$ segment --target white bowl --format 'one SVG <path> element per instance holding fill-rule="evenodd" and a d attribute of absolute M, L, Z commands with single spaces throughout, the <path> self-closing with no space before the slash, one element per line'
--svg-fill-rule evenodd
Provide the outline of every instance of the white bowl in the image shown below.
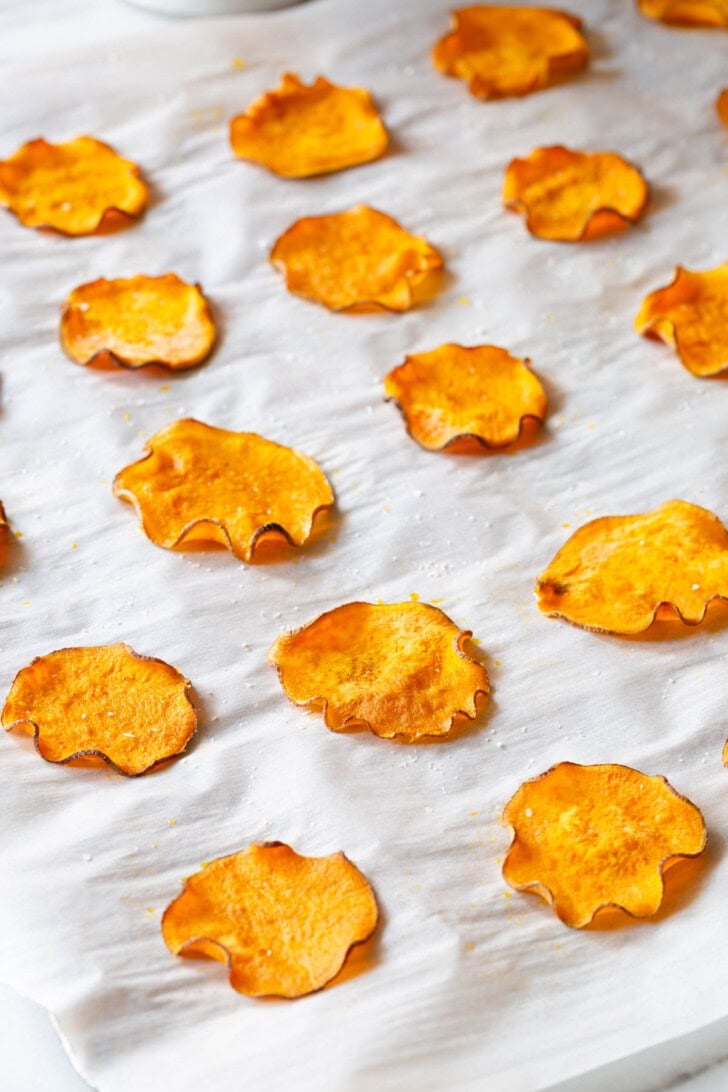
<path fill-rule="evenodd" d="M 133 5 L 171 16 L 193 17 L 262 12 L 280 9 L 302 2 L 302 0 L 127 0 Z"/>

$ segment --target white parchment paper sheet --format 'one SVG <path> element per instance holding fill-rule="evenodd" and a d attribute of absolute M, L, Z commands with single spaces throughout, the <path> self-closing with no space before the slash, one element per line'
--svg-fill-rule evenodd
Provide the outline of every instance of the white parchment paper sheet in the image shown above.
<path fill-rule="evenodd" d="M 728 471 L 724 457 L 728 386 L 691 378 L 667 348 L 637 338 L 630 325 L 644 293 L 670 280 L 675 263 L 707 269 L 728 257 L 728 139 L 713 113 L 713 99 L 728 79 L 728 38 L 717 33 L 672 31 L 639 18 L 629 0 L 583 0 L 594 60 L 585 76 L 532 97 L 484 105 L 433 70 L 427 51 L 448 24 L 443 0 L 319 0 L 275 16 L 172 23 L 106 2 L 57 1 L 0 10 L 3 155 L 37 134 L 56 141 L 91 132 L 142 165 L 153 188 L 153 204 L 141 224 L 115 236 L 70 240 L 23 229 L 8 213 L 0 217 L 1 495 L 20 538 L 2 587 L 1 686 L 34 656 L 65 645 L 122 640 L 187 672 L 196 689 L 202 725 L 188 756 L 157 775 L 136 780 L 44 764 L 23 739 L 0 738 L 0 975 L 54 1013 L 86 1078 L 104 1092 L 168 1088 L 532 1090 L 715 1020 L 728 1011 L 726 945 L 728 776 L 721 766 L 728 678 L 725 614 L 696 630 L 667 629 L 667 638 L 630 641 L 594 636 L 539 616 L 532 595 L 533 579 L 574 527 L 596 515 L 644 510 L 676 495 L 728 516 Z M 498 867 L 509 838 L 498 815 L 519 782 L 560 760 L 623 762 L 666 775 L 703 809 L 711 834 L 705 864 L 655 920 L 612 931 L 571 932 L 535 899 L 508 893 Z M 172 959 L 160 939 L 159 914 L 201 862 L 262 839 L 283 839 L 307 855 L 344 850 L 376 885 L 384 923 L 372 952 L 336 987 L 295 1003 L 255 1002 L 230 991 L 221 965 Z M 265 656 L 275 636 L 348 599 L 395 600 L 434 600 L 480 640 L 493 681 L 493 699 L 480 724 L 446 745 L 405 747 L 361 734 L 339 736 L 288 703 Z M 177 554 L 152 547 L 109 487 L 116 471 L 140 455 L 146 437 L 184 414 L 231 429 L 254 430 L 316 456 L 334 484 L 340 506 L 333 531 L 285 564 L 243 566 L 225 552 Z M 539 443 L 517 454 L 469 458 L 425 453 L 407 438 L 396 409 L 382 401 L 382 376 L 411 352 L 448 341 L 492 342 L 529 357 L 550 391 L 551 417 Z M 338 316 L 287 294 L 266 256 L 274 239 L 296 218 L 362 202 L 382 208 L 443 250 L 449 270 L 437 299 L 405 315 Z M 183 377 L 94 373 L 66 361 L 57 344 L 58 306 L 72 286 L 95 277 L 170 271 L 201 282 L 217 308 L 222 342 L 208 366 Z M 393 136 L 393 150 L 382 161 L 327 178 L 289 183 L 231 157 L 226 122 L 286 70 L 372 87 Z M 616 239 L 579 247 L 542 243 L 499 206 L 502 171 L 511 157 L 552 142 L 619 151 L 642 166 L 655 191 L 651 211 L 641 225 Z"/>

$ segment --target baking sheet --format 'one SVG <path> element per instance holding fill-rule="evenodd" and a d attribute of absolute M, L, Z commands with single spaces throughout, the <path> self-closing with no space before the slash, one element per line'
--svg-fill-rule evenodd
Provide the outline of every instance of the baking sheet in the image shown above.
<path fill-rule="evenodd" d="M 711 105 L 728 72 L 728 40 L 720 33 L 672 31 L 641 19 L 627 0 L 584 0 L 594 62 L 583 77 L 527 99 L 481 104 L 431 68 L 427 50 L 447 24 L 443 0 L 318 0 L 273 16 L 172 23 L 113 4 L 63 0 L 0 11 L 3 153 L 36 134 L 58 141 L 89 131 L 142 165 L 153 188 L 153 205 L 140 225 L 112 237 L 70 240 L 24 230 L 7 213 L 0 218 L 1 496 L 20 537 L 2 584 L 1 684 L 35 655 L 66 645 L 122 640 L 178 666 L 194 683 L 202 725 L 188 756 L 154 776 L 133 780 L 44 764 L 25 740 L 0 738 L 1 978 L 53 1012 L 82 1074 L 100 1090 L 213 1087 L 533 1090 L 712 1022 L 728 1012 L 728 954 L 722 943 L 728 875 L 723 859 L 728 803 L 721 753 L 728 687 L 726 613 L 715 612 L 699 631 L 670 627 L 640 641 L 598 637 L 540 617 L 533 602 L 533 579 L 574 527 L 599 514 L 641 511 L 675 495 L 728 515 L 728 470 L 722 456 L 728 387 L 691 378 L 668 349 L 634 336 L 630 324 L 644 293 L 668 281 L 675 263 L 706 269 L 726 259 L 728 142 Z M 657 920 L 608 931 L 569 932 L 537 899 L 510 893 L 499 873 L 509 834 L 499 826 L 499 811 L 520 782 L 560 760 L 622 762 L 665 775 L 703 809 L 711 835 L 705 863 L 671 895 Z M 378 939 L 336 986 L 296 1003 L 254 1002 L 230 991 L 221 965 L 172 959 L 158 933 L 161 911 L 201 862 L 262 839 L 283 839 L 307 855 L 343 849 L 372 880 L 384 914 Z M 265 655 L 276 635 L 347 599 L 395 600 L 433 600 L 478 638 L 495 688 L 486 716 L 450 743 L 406 747 L 359 734 L 338 736 L 286 701 Z M 338 518 L 318 543 L 282 564 L 244 566 L 224 552 L 175 554 L 154 548 L 139 532 L 132 509 L 111 496 L 111 479 L 161 426 L 183 414 L 286 442 L 318 458 L 338 493 Z M 513 455 L 459 457 L 424 453 L 406 437 L 397 409 L 382 402 L 382 377 L 407 354 L 448 341 L 496 343 L 529 358 L 550 394 L 551 416 L 539 442 Z M 381 208 L 443 250 L 449 271 L 433 301 L 405 315 L 337 316 L 289 295 L 265 258 L 274 238 L 296 218 L 362 202 Z M 56 344 L 58 305 L 74 285 L 96 277 L 169 271 L 200 281 L 215 304 L 223 338 L 210 365 L 186 376 L 94 373 L 66 361 Z M 392 152 L 379 162 L 315 181 L 287 182 L 231 158 L 226 121 L 287 70 L 372 87 L 394 138 Z M 643 167 L 654 189 L 651 211 L 641 225 L 621 237 L 578 248 L 535 241 L 499 203 L 502 172 L 510 157 L 553 142 L 617 150 Z"/>

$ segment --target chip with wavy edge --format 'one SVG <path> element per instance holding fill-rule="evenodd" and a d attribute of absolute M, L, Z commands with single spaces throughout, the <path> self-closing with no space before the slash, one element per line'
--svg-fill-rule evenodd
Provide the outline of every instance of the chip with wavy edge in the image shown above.
<path fill-rule="evenodd" d="M 385 377 L 385 392 L 399 407 L 405 419 L 408 432 L 417 443 L 428 450 L 439 451 L 473 438 L 484 448 L 501 448 L 518 440 L 527 419 L 542 423 L 546 412 L 546 394 L 526 361 L 513 357 L 504 349 L 488 345 L 469 347 L 449 343 L 429 352 L 408 355 L 403 363 Z"/>
<path fill-rule="evenodd" d="M 634 321 L 635 331 L 647 337 L 662 341 L 674 348 L 686 369 L 698 377 L 713 376 L 728 369 L 728 261 L 712 270 L 700 272 L 677 266 L 673 281 L 668 285 L 652 292 L 645 298 Z"/>
<path fill-rule="evenodd" d="M 285 274 L 287 289 L 292 293 L 317 302 L 334 311 L 381 310 L 406 311 L 416 302 L 412 291 L 443 266 L 441 254 L 423 238 L 411 235 L 391 217 L 367 206 L 360 205 L 343 212 L 299 219 L 276 241 L 270 256 L 271 263 Z"/>
<path fill-rule="evenodd" d="M 505 172 L 502 201 L 506 207 L 525 216 L 527 228 L 531 234 L 545 240 L 568 242 L 589 241 L 624 230 L 641 218 L 648 200 L 648 186 L 638 169 L 616 153 L 572 151 L 562 145 L 534 149 L 525 159 L 513 158 Z"/>
<path fill-rule="evenodd" d="M 692 27 L 720 28 L 728 26 L 728 0 L 637 0 L 639 9 L 643 15 L 651 19 L 677 26 Z"/>
<path fill-rule="evenodd" d="M 62 347 L 70 358 L 83 365 L 99 367 L 119 366 L 134 369 L 154 364 L 175 372 L 195 366 L 209 356 L 215 340 L 215 327 L 209 306 L 199 286 L 186 283 L 173 273 L 160 276 L 137 275 L 130 278 L 108 280 L 104 278 L 78 286 L 70 293 L 63 306 L 60 333 Z"/>
<path fill-rule="evenodd" d="M 707 836 L 704 820 L 698 808 L 675 790 L 662 775 L 650 776 L 626 766 L 611 764 L 585 766 L 563 761 L 539 776 L 523 783 L 503 810 L 503 823 L 513 829 L 513 839 L 503 864 L 503 878 L 515 889 L 540 894 L 566 925 L 577 928 L 587 927 L 601 910 L 618 909 L 636 918 L 651 916 L 659 909 L 664 893 L 663 872 L 677 860 L 697 856 L 704 850 Z"/>
<path fill-rule="evenodd" d="M 580 31 L 582 24 L 578 17 L 556 9 L 491 5 L 477 5 L 452 11 L 453 29 L 435 44 L 432 55 L 435 67 L 444 73 L 467 81 L 470 93 L 481 100 L 525 95 L 543 88 L 584 68 L 589 60 L 589 46 Z"/>
<path fill-rule="evenodd" d="M 137 165 L 121 157 L 108 145 L 92 137 L 82 136 L 65 143 L 53 144 L 41 138 L 26 143 L 0 164 L 0 205 L 7 206 L 26 227 L 50 229 L 71 236 L 91 235 L 126 226 L 143 212 L 147 204 L 148 192 Z"/>
<path fill-rule="evenodd" d="M 335 732 L 363 726 L 382 738 L 400 737 L 410 743 L 426 737 L 448 736 L 458 720 L 476 718 L 478 697 L 489 693 L 487 670 L 463 651 L 471 632 L 462 630 L 438 608 L 419 601 L 377 605 L 355 601 L 332 609 L 297 631 L 280 636 L 269 651 L 269 662 L 277 668 L 284 691 L 296 705 L 323 707 L 324 723 Z"/>
<path fill-rule="evenodd" d="M 275 996 L 294 999 L 319 990 L 339 974 L 352 947 L 363 943 L 373 934 L 378 922 L 378 909 L 373 890 L 364 876 L 342 852 L 323 857 L 302 857 L 283 842 L 253 844 L 247 849 L 206 863 L 200 871 L 186 880 L 184 890 L 164 911 L 161 928 L 166 945 L 173 954 L 185 957 L 207 957 L 227 964 L 233 989 L 253 997 Z"/>
<path fill-rule="evenodd" d="M 728 127 L 728 87 L 720 92 L 716 101 L 715 106 L 718 116 L 724 125 Z"/>
<path fill-rule="evenodd" d="M 114 480 L 114 494 L 136 506 L 145 533 L 155 544 L 171 550 L 193 542 L 223 543 L 240 560 L 251 561 L 258 544 L 265 539 L 284 539 L 292 546 L 303 546 L 310 536 L 317 513 L 334 505 L 334 496 L 330 484 L 316 462 L 308 456 L 255 434 L 223 430 L 189 418 L 173 422 L 148 440 L 148 455 L 121 470 Z"/>
<path fill-rule="evenodd" d="M 38 753 L 47 761 L 60 764 L 108 765 L 124 776 L 139 776 L 182 753 L 198 724 L 189 695 L 191 683 L 173 667 L 159 659 L 139 655 L 125 643 L 97 646 L 64 648 L 37 658 L 15 676 L 2 712 L 2 725 L 9 731 L 17 729 L 33 735 Z"/>
<path fill-rule="evenodd" d="M 246 112 L 232 119 L 230 130 L 231 145 L 237 157 L 259 163 L 278 175 L 289 178 L 299 178 L 338 171 L 379 158 L 387 148 L 388 136 L 368 90 L 361 88 L 342 88 L 319 76 L 310 86 L 303 83 L 296 74 L 286 73 L 276 91 L 265 93 L 251 104 Z"/>
<path fill-rule="evenodd" d="M 563 619 L 583 628 L 619 635 L 635 635 L 648 629 L 657 618 L 677 615 L 685 624 L 696 625 L 703 621 L 709 604 L 713 599 L 728 599 L 728 532 L 718 518 L 708 510 L 682 500 L 671 500 L 644 514 L 595 518 L 574 532 L 536 581 L 537 606 L 545 614 Z"/>

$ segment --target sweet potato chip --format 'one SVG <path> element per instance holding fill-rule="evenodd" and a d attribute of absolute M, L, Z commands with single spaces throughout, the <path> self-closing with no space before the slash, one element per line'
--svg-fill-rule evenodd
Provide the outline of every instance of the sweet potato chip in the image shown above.
<path fill-rule="evenodd" d="M 671 25 L 689 27 L 709 27 L 718 28 L 728 26 L 728 0 L 637 0 L 639 9 L 644 16 Z"/>
<path fill-rule="evenodd" d="M 208 304 L 199 286 L 186 283 L 174 274 L 154 277 L 139 275 L 126 279 L 100 279 L 75 288 L 64 303 L 60 331 L 61 343 L 68 356 L 80 364 L 100 367 L 119 366 L 134 369 L 153 364 L 175 371 L 196 366 L 210 354 L 215 338 L 215 328 Z"/>
<path fill-rule="evenodd" d="M 270 255 L 272 264 L 285 274 L 288 291 L 321 304 L 334 311 L 385 309 L 395 311 L 406 311 L 414 304 L 413 290 L 443 266 L 442 255 L 424 239 L 411 235 L 392 218 L 370 207 L 361 205 L 344 212 L 297 220 L 276 242 Z"/>
<path fill-rule="evenodd" d="M 663 341 L 675 349 L 682 363 L 694 376 L 705 377 L 715 375 L 728 369 L 728 261 L 712 270 L 701 272 L 694 272 L 678 266 L 671 284 L 650 293 L 644 300 L 634 323 L 636 331 L 644 336 Z"/>
<path fill-rule="evenodd" d="M 150 439 L 147 456 L 120 471 L 114 482 L 114 494 L 136 506 L 145 534 L 157 545 L 171 550 L 194 541 L 224 544 L 238 559 L 250 562 L 259 543 L 265 539 L 285 539 L 292 547 L 305 544 L 311 533 L 316 513 L 335 504 L 331 486 L 316 462 L 308 456 L 251 433 L 234 432 L 210 426 L 193 419 L 176 420 Z"/>
<path fill-rule="evenodd" d="M 725 126 L 728 126 L 728 87 L 720 92 L 715 104 L 716 111 L 720 119 Z"/>
<path fill-rule="evenodd" d="M 196 714 L 189 698 L 190 684 L 176 669 L 161 660 L 139 655 L 124 643 L 101 646 L 65 648 L 40 657 L 19 672 L 13 682 L 2 712 L 2 725 L 9 731 L 17 729 L 33 735 L 40 756 L 51 763 L 85 765 L 106 763 L 122 775 L 137 776 L 180 754 L 197 728 Z"/>
<path fill-rule="evenodd" d="M 162 920 L 162 934 L 171 953 L 185 957 L 206 957 L 228 964 L 231 986 L 237 991 L 254 997 L 271 996 L 296 998 L 321 989 L 339 974 L 352 947 L 366 941 L 377 927 L 378 911 L 375 895 L 363 874 L 341 853 L 316 858 L 302 856 L 281 842 L 250 845 L 248 849 L 214 860 L 186 880 L 183 892 L 166 908 Z"/>
<path fill-rule="evenodd" d="M 678 859 L 697 856 L 706 848 L 706 827 L 697 806 L 676 792 L 664 777 L 647 775 L 623 765 L 609 764 L 585 766 L 563 761 L 537 777 L 523 783 L 505 807 L 502 823 L 513 828 L 513 839 L 503 865 L 503 877 L 515 889 L 539 894 L 569 927 L 586 927 L 601 910 L 616 908 L 637 919 L 655 914 L 661 904 L 664 891 L 663 872 Z"/>
<path fill-rule="evenodd" d="M 9 208 L 25 226 L 50 229 L 71 236 L 95 234 L 128 224 L 142 213 L 147 203 L 147 188 L 136 165 L 121 157 L 106 144 L 88 136 L 82 136 L 63 144 L 51 144 L 40 138 L 24 144 L 6 160 L 0 162 L 0 204 Z"/>
<path fill-rule="evenodd" d="M 619 155 L 608 152 L 585 153 L 557 146 L 534 149 L 526 159 L 513 159 L 506 170 L 503 189 L 503 202 L 506 207 L 524 215 L 529 233 L 545 240 L 572 242 L 593 240 L 625 229 L 642 217 L 648 198 L 648 187 L 639 171 Z"/>
<path fill-rule="evenodd" d="M 676 614 L 688 626 L 702 623 L 711 600 L 728 598 L 728 533 L 718 518 L 706 509 L 681 500 L 672 500 L 643 515 L 599 517 L 576 530 L 535 583 L 539 609 L 544 613 L 596 631 L 631 636 L 647 630 L 657 618 Z"/>
<path fill-rule="evenodd" d="M 395 400 L 404 416 L 409 434 L 425 449 L 438 451 L 472 438 L 486 448 L 500 448 L 517 441 L 526 420 L 543 421 L 546 410 L 546 397 L 542 386 L 525 361 L 513 357 L 504 349 L 492 346 L 465 347 L 455 344 L 445 344 L 432 351 L 407 356 L 404 363 L 389 373 L 384 380 L 387 397 Z"/>
<path fill-rule="evenodd" d="M 485 668 L 467 656 L 463 646 L 472 633 L 460 630 L 440 609 L 421 602 L 375 605 L 355 601 L 328 611 L 300 630 L 280 636 L 270 650 L 269 660 L 277 669 L 286 695 L 297 705 L 322 707 L 325 724 L 335 732 L 363 726 L 383 738 L 401 737 L 409 743 L 430 736 L 448 736 L 458 719 L 475 719 L 478 695 L 488 696 L 489 682 Z"/>
<path fill-rule="evenodd" d="M 435 67 L 444 73 L 467 81 L 470 93 L 481 100 L 525 95 L 543 88 L 584 68 L 589 60 L 589 46 L 580 31 L 582 21 L 575 16 L 549 8 L 477 5 L 452 12 L 453 30 L 436 43 L 432 53 Z"/>
<path fill-rule="evenodd" d="M 297 75 L 286 73 L 278 90 L 261 95 L 244 113 L 232 119 L 230 133 L 231 145 L 236 156 L 259 163 L 282 177 L 299 178 L 337 171 L 379 158 L 387 148 L 388 136 L 368 91 L 361 88 L 342 88 L 319 76 L 311 85 L 304 84 Z"/>

